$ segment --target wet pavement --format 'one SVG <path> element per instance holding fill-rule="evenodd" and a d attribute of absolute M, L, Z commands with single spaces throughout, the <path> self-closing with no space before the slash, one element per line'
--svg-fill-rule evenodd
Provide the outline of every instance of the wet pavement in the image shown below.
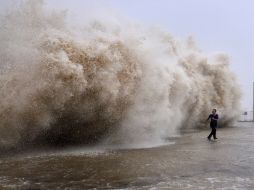
<path fill-rule="evenodd" d="M 174 190 L 179 189 L 189 189 L 193 190 L 202 189 L 229 189 L 250 190 L 254 188 L 254 123 L 237 123 L 237 127 L 218 129 L 218 141 L 207 141 L 208 130 L 196 132 L 186 133 L 180 137 L 175 139 L 175 143 L 158 147 L 142 149 L 114 149 L 98 147 L 80 148 L 72 149 L 61 151 L 47 151 L 43 152 L 39 151 L 31 153 L 17 154 L 9 156 L 5 156 L 0 159 L 0 189 L 170 189 Z"/>

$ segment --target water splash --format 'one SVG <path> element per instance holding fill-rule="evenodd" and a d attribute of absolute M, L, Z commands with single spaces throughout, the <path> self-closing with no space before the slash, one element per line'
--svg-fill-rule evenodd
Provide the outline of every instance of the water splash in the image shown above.
<path fill-rule="evenodd" d="M 80 24 L 80 27 L 72 27 L 66 21 L 66 11 L 53 11 L 45 8 L 43 1 L 26 1 L 18 7 L 2 16 L 0 24 L 0 74 L 0 147 L 9 147 L 27 144 L 47 143 L 51 144 L 82 143 L 96 142 L 103 139 L 103 142 L 130 144 L 158 143 L 167 137 L 176 135 L 178 128 L 205 127 L 204 121 L 212 108 L 217 108 L 221 114 L 220 125 L 226 125 L 235 120 L 238 114 L 240 94 L 238 85 L 235 77 L 228 67 L 229 60 L 227 56 L 222 54 L 211 57 L 201 52 L 190 37 L 185 41 L 176 40 L 172 35 L 159 29 L 146 29 L 131 23 L 109 23 L 102 20 L 93 20 Z"/>

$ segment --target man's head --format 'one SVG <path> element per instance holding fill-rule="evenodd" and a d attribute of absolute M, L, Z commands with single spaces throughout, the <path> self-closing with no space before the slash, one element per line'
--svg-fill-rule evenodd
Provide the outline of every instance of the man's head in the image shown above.
<path fill-rule="evenodd" d="M 215 114 L 217 110 L 215 108 L 214 110 L 213 108 L 212 113 Z"/>

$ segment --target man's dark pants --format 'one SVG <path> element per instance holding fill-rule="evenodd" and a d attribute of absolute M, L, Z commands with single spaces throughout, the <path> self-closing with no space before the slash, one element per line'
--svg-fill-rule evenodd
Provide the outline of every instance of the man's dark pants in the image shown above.
<path fill-rule="evenodd" d="M 216 140 L 216 127 L 211 127 L 212 130 L 208 137 L 209 140 L 213 135 L 214 140 L 215 138 Z"/>

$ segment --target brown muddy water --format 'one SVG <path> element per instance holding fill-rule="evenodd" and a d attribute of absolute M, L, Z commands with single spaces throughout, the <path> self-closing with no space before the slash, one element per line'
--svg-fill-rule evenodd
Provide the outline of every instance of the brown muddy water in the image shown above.
<path fill-rule="evenodd" d="M 193 132 L 185 133 L 181 137 L 174 139 L 175 143 L 157 147 L 138 149 L 119 149 L 107 147 L 94 147 L 70 148 L 66 150 L 56 151 L 36 151 L 7 155 L 2 155 L 0 162 L 0 189 L 109 189 L 189 189 L 193 190 L 200 189 L 237 189 L 241 190 L 254 189 L 254 123 L 238 123 L 236 127 L 222 129 L 218 129 L 218 140 L 214 141 L 207 141 L 206 137 L 209 131 Z"/>

